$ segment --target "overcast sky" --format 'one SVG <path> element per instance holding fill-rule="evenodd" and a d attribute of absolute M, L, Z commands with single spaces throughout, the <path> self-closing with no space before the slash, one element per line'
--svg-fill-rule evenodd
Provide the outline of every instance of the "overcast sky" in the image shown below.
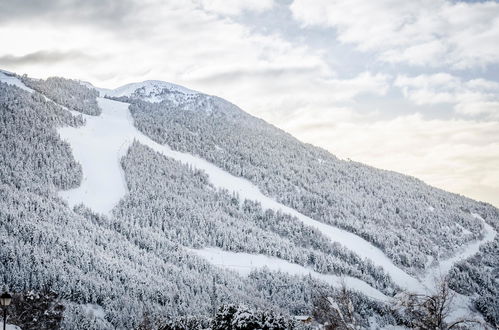
<path fill-rule="evenodd" d="M 0 0 L 0 68 L 41 78 L 54 75 L 86 80 L 100 87 L 114 88 L 126 83 L 151 79 L 164 80 L 226 98 L 250 113 L 264 119 L 303 140 L 325 148 L 338 156 L 416 176 L 433 185 L 499 206 L 499 3 L 494 1 L 394 0 L 177 0 L 66 0 Z"/>

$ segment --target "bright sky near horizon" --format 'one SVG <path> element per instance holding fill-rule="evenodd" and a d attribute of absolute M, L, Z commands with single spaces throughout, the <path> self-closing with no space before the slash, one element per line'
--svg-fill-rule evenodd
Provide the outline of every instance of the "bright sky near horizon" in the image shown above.
<path fill-rule="evenodd" d="M 35 77 L 61 76 L 86 80 L 100 87 L 114 88 L 126 83 L 151 79 L 164 80 L 225 98 L 245 110 L 289 132 L 303 141 L 323 147 L 338 156 L 415 176 L 435 186 L 499 206 L 499 1 L 418 0 L 410 1 L 385 0 L 373 1 L 351 0 L 185 0 L 181 1 L 161 0 L 34 0 L 20 1 L 0 0 L 0 68 Z"/>

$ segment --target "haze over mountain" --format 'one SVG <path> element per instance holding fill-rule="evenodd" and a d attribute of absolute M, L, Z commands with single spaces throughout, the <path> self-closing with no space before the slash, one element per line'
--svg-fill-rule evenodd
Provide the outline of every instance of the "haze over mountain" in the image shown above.
<path fill-rule="evenodd" d="M 61 327 L 68 329 L 136 328 L 145 319 L 188 317 L 210 318 L 218 307 L 230 303 L 260 310 L 268 309 L 285 316 L 312 314 L 314 307 L 313 291 L 333 292 L 344 285 L 352 294 L 355 312 L 362 326 L 410 325 L 410 321 L 389 307 L 402 290 L 423 294 L 437 290 L 437 278 L 447 276 L 450 287 L 458 293 L 448 322 L 466 316 L 492 324 L 499 324 L 499 237 L 499 210 L 493 206 L 435 188 L 415 178 L 340 159 L 320 148 L 307 144 L 220 98 L 161 81 L 134 83 L 112 90 L 97 88 L 88 83 L 60 78 L 40 80 L 0 71 L 0 241 L 0 283 L 17 292 L 56 291 L 65 307 Z"/>

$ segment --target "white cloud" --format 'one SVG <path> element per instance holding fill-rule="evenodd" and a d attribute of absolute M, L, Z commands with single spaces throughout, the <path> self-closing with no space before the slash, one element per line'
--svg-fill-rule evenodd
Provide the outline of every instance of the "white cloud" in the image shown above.
<path fill-rule="evenodd" d="M 274 0 L 254 0 L 250 1 L 242 0 L 232 0 L 228 1 L 224 0 L 199 0 L 202 7 L 207 11 L 223 15 L 239 15 L 245 11 L 249 11 L 260 12 L 271 9 L 274 5 Z"/>
<path fill-rule="evenodd" d="M 447 65 L 457 68 L 465 68 L 499 63 L 499 3 L 492 1 L 468 3 L 444 0 L 425 0 L 403 1 L 386 0 L 374 1 L 352 0 L 294 0 L 290 7 L 295 18 L 306 25 L 336 27 L 339 41 L 356 45 L 360 50 L 377 52 L 379 60 L 389 62 L 436 66 Z"/>
<path fill-rule="evenodd" d="M 275 123 L 288 120 L 294 112 L 319 111 L 328 111 L 338 108 L 339 104 L 348 104 L 354 102 L 357 97 L 364 94 L 377 95 L 383 95 L 388 91 L 390 79 L 388 75 L 363 72 L 354 77 L 347 79 L 334 79 L 321 76 L 319 72 L 313 70 L 297 71 L 258 71 L 239 76 L 231 81 L 224 79 L 218 79 L 214 76 L 207 76 L 207 83 L 211 83 L 211 90 L 217 91 L 213 94 L 226 97 L 252 114 Z"/>
<path fill-rule="evenodd" d="M 445 73 L 439 73 L 430 75 L 419 75 L 414 77 L 410 77 L 402 75 L 397 77 L 394 84 L 402 89 L 403 95 L 416 104 L 420 105 L 445 103 L 454 105 L 456 112 L 468 116 L 485 115 L 494 118 L 499 118 L 499 83 L 482 79 L 477 79 L 465 81 L 458 77 Z"/>

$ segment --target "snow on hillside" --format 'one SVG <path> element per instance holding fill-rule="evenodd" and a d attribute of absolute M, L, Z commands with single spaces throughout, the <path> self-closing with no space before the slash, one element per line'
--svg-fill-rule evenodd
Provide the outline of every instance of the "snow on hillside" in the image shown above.
<path fill-rule="evenodd" d="M 129 96 L 135 95 L 146 101 L 153 102 L 159 102 L 165 99 L 169 98 L 168 94 L 173 94 L 178 93 L 186 95 L 194 95 L 199 93 L 189 89 L 175 84 L 156 80 L 148 80 L 141 82 L 128 84 L 112 90 L 99 88 L 97 89 L 102 97 L 106 96 L 115 97 Z"/>
<path fill-rule="evenodd" d="M 30 92 L 35 92 L 30 88 L 29 88 L 25 85 L 13 74 L 7 71 L 1 70 L 0 71 L 0 82 L 3 82 L 9 84 L 9 85 L 13 85 Z"/>
<path fill-rule="evenodd" d="M 343 277 L 318 273 L 305 267 L 280 259 L 263 255 L 258 255 L 246 253 L 237 253 L 223 250 L 216 248 L 205 248 L 200 250 L 190 249 L 189 251 L 193 252 L 209 261 L 212 264 L 235 271 L 240 274 L 246 276 L 253 270 L 265 267 L 272 271 L 279 271 L 294 275 L 306 276 L 310 275 L 314 278 L 329 284 L 334 287 L 339 288 L 344 284 L 348 288 L 362 293 L 371 298 L 382 301 L 387 301 L 390 299 L 379 291 L 359 279 L 348 276 Z"/>
<path fill-rule="evenodd" d="M 87 123 L 79 128 L 63 127 L 58 129 L 61 138 L 69 143 L 75 159 L 82 167 L 83 177 L 80 187 L 58 192 L 71 206 L 82 203 L 97 212 L 109 215 L 118 202 L 128 193 L 127 185 L 120 161 L 135 140 L 166 156 L 206 172 L 209 181 L 215 186 L 235 193 L 242 199 L 247 199 L 260 202 L 262 208 L 282 212 L 295 217 L 304 224 L 318 230 L 332 241 L 340 244 L 376 265 L 382 267 L 398 286 L 413 292 L 424 293 L 434 288 L 435 279 L 445 275 L 455 263 L 475 254 L 483 243 L 493 241 L 497 232 L 477 214 L 472 215 L 484 223 L 484 234 L 480 241 L 475 241 L 463 247 L 458 254 L 442 261 L 428 270 L 419 280 L 398 267 L 378 248 L 359 236 L 347 231 L 315 220 L 264 195 L 257 186 L 245 179 L 234 176 L 202 158 L 184 152 L 174 151 L 167 145 L 161 145 L 139 131 L 135 126 L 129 110 L 129 104 L 103 98 L 97 98 L 98 105 L 103 112 L 95 116 L 83 115 Z M 386 296 L 358 278 L 321 274 L 305 267 L 278 258 L 257 254 L 230 252 L 214 248 L 189 250 L 217 266 L 234 270 L 241 275 L 247 275 L 251 270 L 266 267 L 271 270 L 285 272 L 295 275 L 310 276 L 335 286 L 340 285 L 343 281 L 348 287 L 359 291 L 375 299 L 386 300 Z M 102 93 L 113 96 L 140 95 L 155 102 L 163 100 L 172 92 L 177 99 L 197 93 L 173 84 L 154 81 L 149 81 L 144 83 L 130 84 L 113 91 L 101 90 Z M 0 71 L 0 80 L 33 92 L 18 79 L 8 73 Z M 470 302 L 469 297 L 459 296 L 463 316 Z"/>
<path fill-rule="evenodd" d="M 205 160 L 190 154 L 172 150 L 169 146 L 158 144 L 137 130 L 133 124 L 133 120 L 128 109 L 128 104 L 98 97 L 98 104 L 102 109 L 102 115 L 96 117 L 92 116 L 85 116 L 87 123 L 84 127 L 78 129 L 67 127 L 60 129 L 61 137 L 70 143 L 74 153 L 75 158 L 82 166 L 84 178 L 82 184 L 79 188 L 59 192 L 71 205 L 83 203 L 95 211 L 106 214 L 110 214 L 111 210 L 127 192 L 126 184 L 122 169 L 120 165 L 120 160 L 134 139 L 162 154 L 206 172 L 211 183 L 216 187 L 237 193 L 241 198 L 260 202 L 263 208 L 283 212 L 296 217 L 305 224 L 319 230 L 333 242 L 337 242 L 384 269 L 400 287 L 416 292 L 424 292 L 430 287 L 429 282 L 441 274 L 446 274 L 455 262 L 465 257 L 457 256 L 446 261 L 439 267 L 434 267 L 424 276 L 425 280 L 421 282 L 398 267 L 378 248 L 359 236 L 342 229 L 314 220 L 289 207 L 285 206 L 266 196 L 253 184 L 245 179 L 234 176 Z M 486 241 L 494 238 L 495 232 L 491 227 L 487 225 Z M 475 251 L 484 242 L 480 241 L 470 244 L 469 252 Z M 123 88 L 121 93 L 131 89 Z"/>
<path fill-rule="evenodd" d="M 205 160 L 186 153 L 175 151 L 167 146 L 156 143 L 136 129 L 128 110 L 128 104 L 98 97 L 98 103 L 103 113 L 99 116 L 85 116 L 87 122 L 85 126 L 78 128 L 66 127 L 58 129 L 61 137 L 71 145 L 75 159 L 82 165 L 83 175 L 83 181 L 80 187 L 60 192 L 61 197 L 67 200 L 71 206 L 82 203 L 99 213 L 110 214 L 112 209 L 127 192 L 126 182 L 120 164 L 120 160 L 134 139 L 171 158 L 205 171 L 208 175 L 210 181 L 214 186 L 235 192 L 242 198 L 261 202 L 263 209 L 271 209 L 284 212 L 296 216 L 307 225 L 317 228 L 333 241 L 341 244 L 364 257 L 385 268 L 396 283 L 402 287 L 417 290 L 421 289 L 418 281 L 397 267 L 378 248 L 356 235 L 340 229 L 316 221 L 263 195 L 257 187 L 245 179 L 235 177 Z"/>
<path fill-rule="evenodd" d="M 497 232 L 488 224 L 485 221 L 480 215 L 476 214 L 471 214 L 482 222 L 484 226 L 484 236 L 481 240 L 472 242 L 466 246 L 462 247 L 455 255 L 449 258 L 442 260 L 439 264 L 435 266 L 430 268 L 426 273 L 422 281 L 426 287 L 432 289 L 436 285 L 435 277 L 440 278 L 446 275 L 451 269 L 455 264 L 472 256 L 478 253 L 481 245 L 490 242 L 494 240 L 497 234 Z"/>

